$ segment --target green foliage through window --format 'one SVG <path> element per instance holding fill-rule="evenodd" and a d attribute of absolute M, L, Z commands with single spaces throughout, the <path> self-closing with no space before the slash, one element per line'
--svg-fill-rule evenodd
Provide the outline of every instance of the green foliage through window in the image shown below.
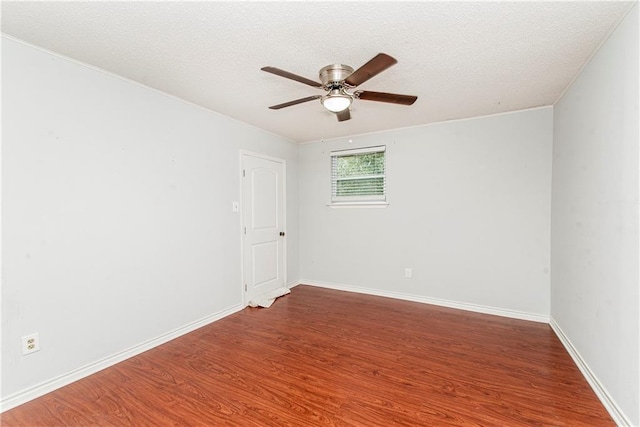
<path fill-rule="evenodd" d="M 338 152 L 332 153 L 332 200 L 337 201 L 360 200 L 384 200 L 385 194 L 385 154 L 384 147 L 375 147 L 373 152 L 360 152 L 352 154 L 347 151 L 343 156 Z"/>
<path fill-rule="evenodd" d="M 384 174 L 384 152 L 372 153 L 342 156 L 337 156 L 337 177 L 342 178 L 365 175 Z"/>

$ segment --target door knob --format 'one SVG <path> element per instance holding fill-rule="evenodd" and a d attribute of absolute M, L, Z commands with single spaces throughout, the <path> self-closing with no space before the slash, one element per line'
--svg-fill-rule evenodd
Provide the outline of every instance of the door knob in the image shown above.
<path fill-rule="evenodd" d="M 285 232 L 282 231 L 278 234 L 281 236 L 285 236 Z"/>

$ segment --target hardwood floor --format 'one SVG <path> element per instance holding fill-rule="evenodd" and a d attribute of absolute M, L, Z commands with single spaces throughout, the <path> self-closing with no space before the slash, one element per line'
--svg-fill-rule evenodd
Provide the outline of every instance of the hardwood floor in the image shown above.
<path fill-rule="evenodd" d="M 548 325 L 474 313 L 416 303 L 299 285 L 268 309 L 249 308 L 2 414 L 2 426 L 51 426 L 74 425 L 135 426 L 187 425 L 192 426 L 561 426 L 611 426 L 615 425 Z"/>

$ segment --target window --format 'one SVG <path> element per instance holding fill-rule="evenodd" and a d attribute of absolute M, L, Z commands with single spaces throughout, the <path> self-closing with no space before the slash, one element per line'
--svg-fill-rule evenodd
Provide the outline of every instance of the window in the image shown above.
<path fill-rule="evenodd" d="M 386 202 L 385 154 L 385 146 L 365 148 L 330 152 L 332 169 L 331 178 L 332 203 L 351 202 L 361 203 Z"/>

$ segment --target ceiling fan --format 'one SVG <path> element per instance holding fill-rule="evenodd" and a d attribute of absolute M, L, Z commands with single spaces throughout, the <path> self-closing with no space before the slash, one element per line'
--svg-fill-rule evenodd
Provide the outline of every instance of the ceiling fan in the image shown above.
<path fill-rule="evenodd" d="M 324 107 L 331 112 L 335 113 L 339 122 L 351 119 L 349 109 L 354 99 L 391 103 L 403 105 L 411 105 L 417 100 L 416 96 L 405 95 L 390 93 L 359 90 L 348 92 L 397 63 L 397 60 L 384 53 L 379 53 L 365 64 L 355 71 L 352 67 L 342 64 L 334 64 L 323 67 L 319 72 L 319 78 L 322 83 L 270 66 L 261 68 L 261 70 L 327 91 L 326 95 L 315 95 L 268 107 L 275 110 L 319 99 Z"/>

